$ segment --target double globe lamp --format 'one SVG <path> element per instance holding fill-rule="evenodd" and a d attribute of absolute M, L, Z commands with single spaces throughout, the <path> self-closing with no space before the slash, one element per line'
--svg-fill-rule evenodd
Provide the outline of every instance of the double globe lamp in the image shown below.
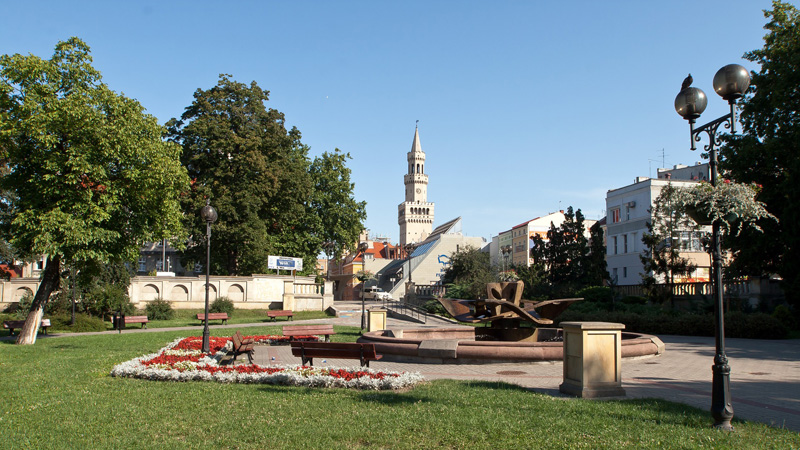
<path fill-rule="evenodd" d="M 675 99 L 675 109 L 690 125 L 691 150 L 696 150 L 695 142 L 701 140 L 701 133 L 707 133 L 710 143 L 703 148 L 709 153 L 710 183 L 716 187 L 718 175 L 717 146 L 720 142 L 718 132 L 721 124 L 735 135 L 736 114 L 735 105 L 737 100 L 744 95 L 750 84 L 750 74 L 742 65 L 730 64 L 720 69 L 713 78 L 713 86 L 716 93 L 729 103 L 731 112 L 696 129 L 694 129 L 695 120 L 705 111 L 707 104 L 706 94 L 700 88 L 690 87 L 692 80 L 690 75 L 684 82 L 682 89 Z M 723 297 L 722 286 L 722 261 L 720 243 L 720 224 L 716 220 L 712 224 L 711 246 L 712 258 L 712 289 L 715 306 L 715 355 L 712 370 L 712 398 L 711 413 L 714 420 L 714 427 L 725 430 L 732 430 L 731 420 L 734 416 L 730 393 L 730 367 L 725 353 Z"/>

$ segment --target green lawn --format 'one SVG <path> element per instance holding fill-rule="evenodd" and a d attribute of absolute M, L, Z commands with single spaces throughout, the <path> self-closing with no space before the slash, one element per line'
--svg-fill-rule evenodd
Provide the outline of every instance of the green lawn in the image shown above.
<path fill-rule="evenodd" d="M 13 448 L 75 449 L 94 448 L 537 448 L 800 448 L 800 435 L 759 424 L 738 422 L 734 434 L 710 430 L 708 412 L 660 400 L 594 401 L 548 397 L 504 383 L 432 381 L 404 392 L 370 392 L 283 387 L 264 385 L 227 385 L 199 382 L 176 383 L 113 378 L 108 375 L 114 364 L 157 350 L 168 342 L 187 333 L 171 331 L 39 339 L 34 346 L 15 346 L 12 341 L 0 341 L 0 390 L 3 396 L 0 412 L 0 438 Z M 337 327 L 337 339 L 354 340 L 359 333 L 356 327 Z M 279 326 L 246 328 L 245 334 L 269 334 L 279 332 Z M 223 335 L 233 330 L 212 329 L 213 335 Z"/>

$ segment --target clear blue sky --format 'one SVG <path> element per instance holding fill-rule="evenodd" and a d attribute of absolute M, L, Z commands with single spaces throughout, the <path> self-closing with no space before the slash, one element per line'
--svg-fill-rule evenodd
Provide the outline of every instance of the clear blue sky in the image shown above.
<path fill-rule="evenodd" d="M 772 8 L 769 0 L 647 1 L 313 1 L 138 1 L 4 2 L 0 54 L 31 53 L 49 59 L 57 41 L 77 35 L 91 46 L 95 65 L 111 88 L 137 100 L 162 123 L 183 113 L 196 89 L 214 87 L 221 72 L 240 82 L 254 81 L 271 92 L 269 106 L 285 113 L 288 125 L 298 127 L 313 156 L 339 147 L 353 156 L 350 162 L 357 200 L 367 200 L 367 227 L 373 232 L 398 240 L 397 205 L 404 200 L 403 177 L 417 119 L 429 177 L 429 200 L 436 203 L 435 226 L 461 215 L 465 234 L 489 238 L 519 223 L 571 205 L 593 219 L 604 217 L 605 191 L 630 184 L 636 176 L 649 176 L 662 166 L 662 148 L 667 166 L 700 162 L 700 154 L 689 150 L 688 124 L 673 111 L 673 100 L 688 72 L 709 95 L 709 106 L 700 124 L 726 113 L 727 103 L 713 95 L 711 81 L 718 67 L 735 62 L 755 71 L 759 68 L 741 58 L 744 52 L 763 47 L 763 10 Z"/>

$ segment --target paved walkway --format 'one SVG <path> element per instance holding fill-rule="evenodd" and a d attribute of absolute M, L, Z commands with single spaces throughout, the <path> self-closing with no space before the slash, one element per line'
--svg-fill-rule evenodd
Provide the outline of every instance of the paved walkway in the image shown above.
<path fill-rule="evenodd" d="M 766 423 L 800 432 L 800 340 L 770 341 L 766 340 L 726 339 L 726 346 L 731 368 L 731 391 L 735 418 Z M 711 402 L 711 369 L 714 353 L 714 339 L 705 337 L 659 336 L 666 345 L 665 353 L 656 357 L 622 360 L 623 387 L 628 398 L 661 398 L 708 410 Z M 561 362 L 532 364 L 493 364 L 471 365 L 408 363 L 377 361 L 370 363 L 371 368 L 380 370 L 421 372 L 427 379 L 446 379 L 500 381 L 516 384 L 538 392 L 561 397 L 558 388 L 562 381 L 563 370 Z M 299 364 L 299 358 L 292 356 L 288 346 L 260 347 L 256 355 L 256 364 Z M 337 308 L 343 310 L 341 317 L 312 320 L 308 322 L 360 326 L 360 305 L 342 305 L 337 302 Z M 388 328 L 407 328 L 453 326 L 448 322 L 430 321 L 425 325 L 389 318 Z M 314 365 L 353 366 L 353 360 L 323 360 L 317 358 Z M 213 325 L 212 328 L 240 328 L 269 325 L 266 323 Z M 127 330 L 123 333 L 167 331 L 164 329 Z M 173 328 L 197 332 L 198 327 Z"/>

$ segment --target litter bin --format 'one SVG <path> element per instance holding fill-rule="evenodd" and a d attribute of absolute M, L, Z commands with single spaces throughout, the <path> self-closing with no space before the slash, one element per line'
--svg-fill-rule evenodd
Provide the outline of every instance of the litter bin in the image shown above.
<path fill-rule="evenodd" d="M 386 329 L 387 315 L 387 311 L 382 308 L 375 308 L 368 310 L 368 331 L 377 331 Z"/>

